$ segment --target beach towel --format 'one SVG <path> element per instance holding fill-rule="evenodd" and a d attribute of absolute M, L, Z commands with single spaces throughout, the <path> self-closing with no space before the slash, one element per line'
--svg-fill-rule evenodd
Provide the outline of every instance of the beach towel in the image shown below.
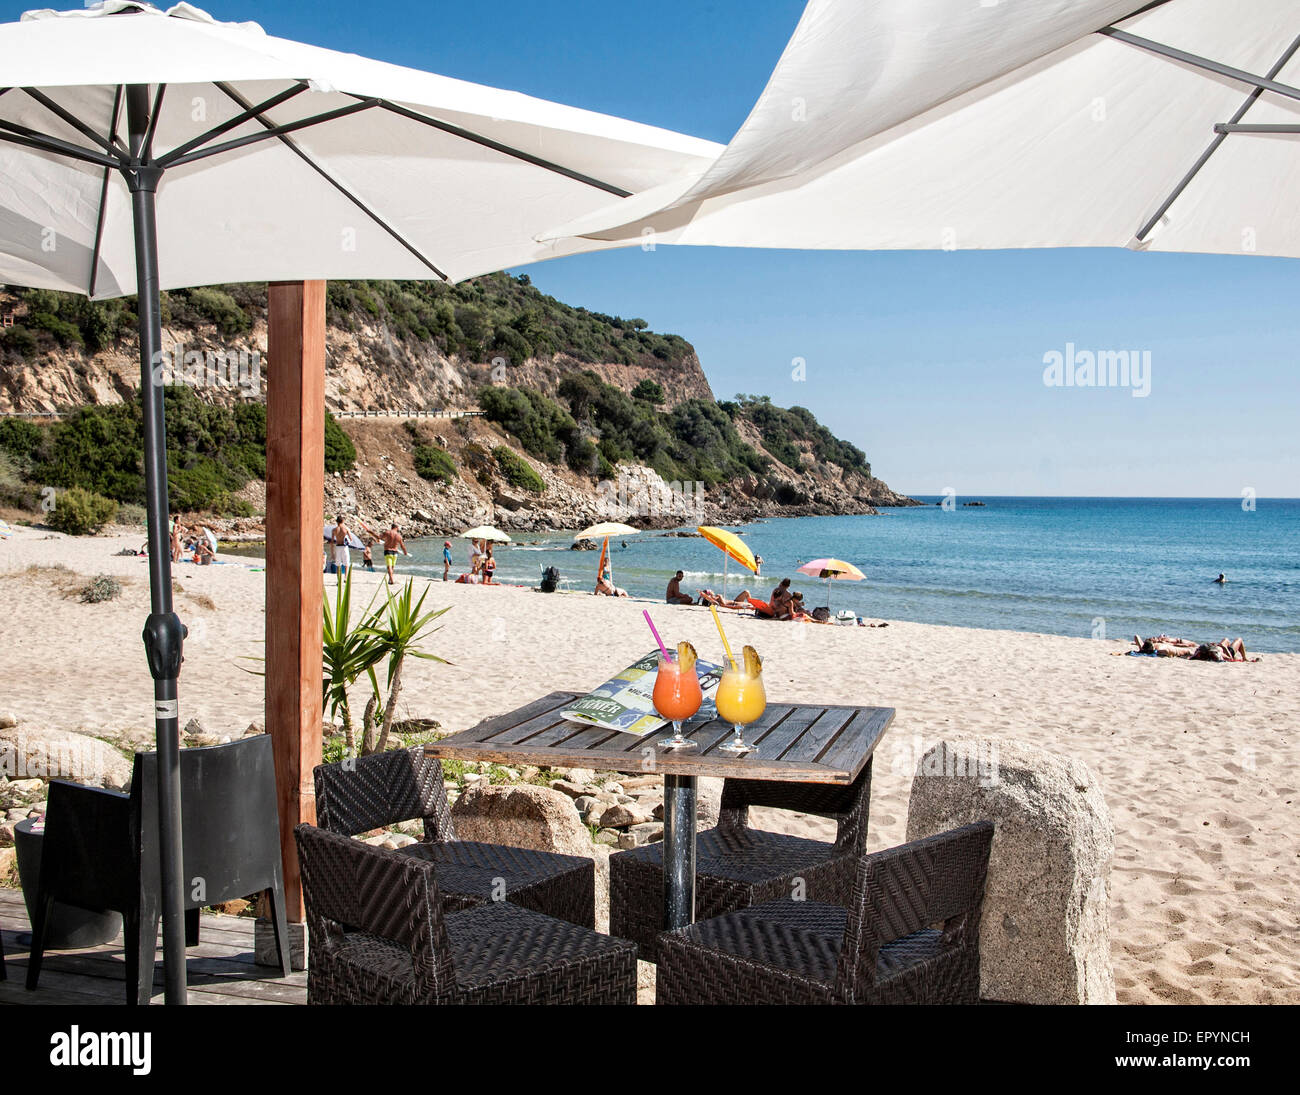
<path fill-rule="evenodd" d="M 754 608 L 756 615 L 772 618 L 774 614 L 772 609 L 769 603 L 760 599 L 751 597 L 749 601 L 750 605 Z"/>

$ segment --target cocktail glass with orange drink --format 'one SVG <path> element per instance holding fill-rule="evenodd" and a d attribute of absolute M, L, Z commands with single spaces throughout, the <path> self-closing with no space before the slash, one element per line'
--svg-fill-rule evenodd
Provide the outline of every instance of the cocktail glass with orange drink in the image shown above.
<path fill-rule="evenodd" d="M 761 718 L 766 708 L 766 695 L 762 675 L 762 662 L 753 647 L 746 645 L 743 649 L 743 658 L 738 662 L 728 659 L 715 694 L 714 700 L 719 717 L 733 724 L 734 738 L 718 746 L 721 751 L 740 754 L 749 753 L 757 755 L 757 746 L 743 741 L 743 728 Z"/>
<path fill-rule="evenodd" d="M 683 736 L 681 729 L 682 723 L 695 715 L 702 705 L 703 696 L 696 668 L 697 655 L 694 647 L 688 642 L 680 642 L 674 654 L 660 655 L 652 696 L 655 709 L 661 717 L 672 721 L 673 736 L 658 743 L 659 748 L 667 750 L 690 750 L 698 748 L 697 743 Z"/>

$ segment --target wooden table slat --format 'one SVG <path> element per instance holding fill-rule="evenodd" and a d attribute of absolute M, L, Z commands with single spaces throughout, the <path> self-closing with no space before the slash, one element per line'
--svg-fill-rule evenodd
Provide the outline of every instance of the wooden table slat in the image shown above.
<path fill-rule="evenodd" d="M 840 733 L 860 716 L 860 710 L 855 708 L 827 707 L 822 709 L 816 721 L 780 755 L 779 759 L 787 760 L 793 763 L 817 763 L 828 744 L 834 741 Z"/>
<path fill-rule="evenodd" d="M 859 746 L 858 742 L 863 735 L 877 742 L 892 721 L 894 713 L 892 709 L 864 708 L 858 714 L 853 723 L 837 736 L 823 751 L 817 762 L 833 767 L 839 768 L 850 762 Z"/>

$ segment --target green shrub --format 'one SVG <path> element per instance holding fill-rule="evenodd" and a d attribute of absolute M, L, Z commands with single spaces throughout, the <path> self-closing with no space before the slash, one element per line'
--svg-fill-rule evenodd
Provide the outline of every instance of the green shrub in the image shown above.
<path fill-rule="evenodd" d="M 133 503 L 124 503 L 119 505 L 116 517 L 116 523 L 127 526 L 143 526 L 147 524 L 147 513 L 144 506 Z"/>
<path fill-rule="evenodd" d="M 341 472 L 349 470 L 354 466 L 357 456 L 355 446 L 331 414 L 326 413 L 324 432 L 325 470 L 328 475 L 336 471 Z M 263 422 L 263 434 L 265 429 Z"/>
<path fill-rule="evenodd" d="M 48 516 L 47 521 L 52 528 L 70 535 L 89 535 L 97 532 L 114 518 L 117 510 L 117 503 L 111 499 L 77 487 L 59 491 L 55 498 L 55 504 Z"/>
<path fill-rule="evenodd" d="M 546 488 L 545 482 L 529 464 L 506 446 L 496 446 L 492 452 L 502 473 L 510 484 L 518 488 L 540 495 Z"/>
<path fill-rule="evenodd" d="M 40 456 L 46 435 L 45 429 L 33 422 L 14 418 L 0 418 L 0 452 L 4 452 L 14 459 L 20 466 L 24 466 Z"/>
<path fill-rule="evenodd" d="M 424 479 L 451 483 L 457 478 L 457 469 L 452 457 L 443 449 L 434 445 L 421 443 L 415 446 L 413 453 L 416 472 Z"/>
<path fill-rule="evenodd" d="M 122 586 L 113 576 L 100 574 L 79 591 L 79 600 L 84 603 L 101 603 L 115 599 L 122 594 Z"/>
<path fill-rule="evenodd" d="M 633 389 L 631 393 L 633 399 L 657 405 L 662 404 L 666 401 L 666 394 L 662 386 L 652 379 L 646 378 L 640 381 Z"/>

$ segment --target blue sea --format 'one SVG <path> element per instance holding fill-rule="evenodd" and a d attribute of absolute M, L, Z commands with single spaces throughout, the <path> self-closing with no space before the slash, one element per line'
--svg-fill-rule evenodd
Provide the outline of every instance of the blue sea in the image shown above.
<path fill-rule="evenodd" d="M 869 618 L 1117 639 L 1163 632 L 1203 640 L 1242 636 L 1249 651 L 1300 652 L 1300 500 L 1256 500 L 1251 511 L 1238 499 L 1041 498 L 978 496 L 985 506 L 945 509 L 933 503 L 869 516 L 769 519 L 734 527 L 764 561 L 760 580 L 730 564 L 725 590 L 732 597 L 744 587 L 765 598 L 779 577 L 791 576 L 809 604 L 850 610 Z M 723 590 L 722 554 L 702 540 L 645 532 L 610 544 L 615 583 L 633 595 L 662 600 L 667 580 L 678 567 L 687 572 L 682 588 Z M 523 536 L 539 541 L 498 547 L 498 581 L 535 585 L 543 567 L 555 564 L 574 590 L 593 587 L 599 552 L 568 551 L 571 535 Z M 853 562 L 867 575 L 865 581 L 827 583 L 795 573 L 799 563 L 827 555 Z M 413 560 L 401 559 L 399 571 L 440 577 L 442 539 L 412 541 Z M 468 567 L 468 542 L 454 539 L 454 574 Z M 1221 571 L 1230 579 L 1224 586 L 1212 582 Z"/>

